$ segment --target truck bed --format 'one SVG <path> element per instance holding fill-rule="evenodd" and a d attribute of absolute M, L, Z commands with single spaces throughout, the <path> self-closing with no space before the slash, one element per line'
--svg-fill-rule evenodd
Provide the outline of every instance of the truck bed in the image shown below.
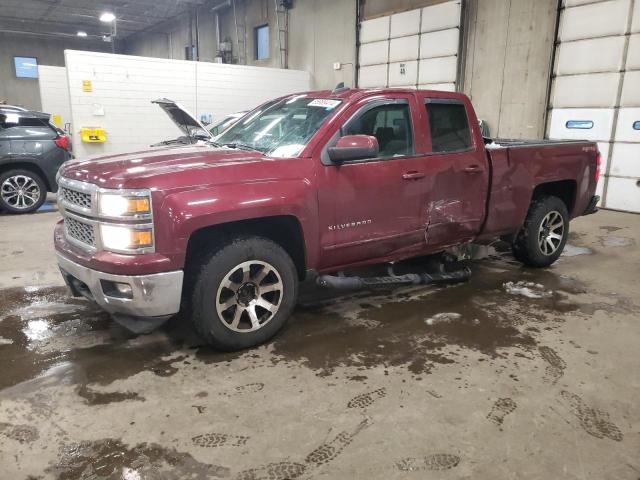
<path fill-rule="evenodd" d="M 487 149 L 508 148 L 536 147 L 541 146 L 548 146 L 564 144 L 577 144 L 584 143 L 587 141 L 579 140 L 555 140 L 549 139 L 543 140 L 537 139 L 533 140 L 515 139 L 491 138 L 484 137 L 485 146 Z"/>

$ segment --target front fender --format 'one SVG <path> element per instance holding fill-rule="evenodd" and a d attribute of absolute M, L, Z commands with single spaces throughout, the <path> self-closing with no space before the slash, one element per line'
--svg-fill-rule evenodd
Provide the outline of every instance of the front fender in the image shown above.
<path fill-rule="evenodd" d="M 203 228 L 238 221 L 285 215 L 295 217 L 301 225 L 305 243 L 307 265 L 311 267 L 315 265 L 317 260 L 317 204 L 308 179 L 285 180 L 252 182 L 243 184 L 220 185 L 168 194 L 163 200 L 159 214 L 163 217 L 157 221 L 163 225 L 156 228 L 156 241 L 159 246 L 163 244 L 172 245 L 176 252 L 185 254 L 189 239 L 193 233 Z"/>

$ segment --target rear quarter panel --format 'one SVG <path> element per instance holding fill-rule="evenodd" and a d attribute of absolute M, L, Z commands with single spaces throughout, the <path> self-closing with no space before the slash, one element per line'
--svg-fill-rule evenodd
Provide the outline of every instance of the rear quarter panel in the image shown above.
<path fill-rule="evenodd" d="M 514 233 L 520 229 L 524 221 L 536 187 L 545 184 L 561 181 L 570 181 L 575 183 L 575 194 L 569 217 L 574 218 L 583 214 L 590 200 L 595 193 L 596 184 L 595 180 L 597 145 L 588 141 L 579 143 L 545 144 L 524 147 L 491 149 L 487 151 L 492 165 L 492 176 L 487 217 L 481 238 Z"/>

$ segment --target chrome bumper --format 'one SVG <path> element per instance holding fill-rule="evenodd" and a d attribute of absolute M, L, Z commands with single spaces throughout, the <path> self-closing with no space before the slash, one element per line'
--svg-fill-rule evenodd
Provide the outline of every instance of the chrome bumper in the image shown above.
<path fill-rule="evenodd" d="M 183 279 L 183 270 L 146 275 L 138 275 L 132 276 L 103 273 L 80 265 L 68 259 L 56 252 L 59 267 L 66 283 L 75 294 L 80 294 L 94 301 L 109 313 L 138 317 L 169 317 L 177 313 L 180 307 Z M 124 283 L 131 287 L 131 298 L 110 295 L 104 294 L 102 281 Z"/>

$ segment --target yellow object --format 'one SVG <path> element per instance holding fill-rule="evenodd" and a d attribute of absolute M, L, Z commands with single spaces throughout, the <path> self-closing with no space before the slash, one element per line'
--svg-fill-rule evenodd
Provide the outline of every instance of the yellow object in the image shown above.
<path fill-rule="evenodd" d="M 62 123 L 61 116 L 57 114 L 53 114 L 52 116 L 51 114 L 51 122 L 55 125 L 60 128 L 62 128 Z"/>
<path fill-rule="evenodd" d="M 149 213 L 150 211 L 149 198 L 128 198 L 128 207 L 127 212 L 135 214 L 136 213 Z"/>
<path fill-rule="evenodd" d="M 99 127 L 82 127 L 80 130 L 81 136 L 81 140 L 86 143 L 104 143 L 106 140 L 106 133 L 104 129 Z"/>
<path fill-rule="evenodd" d="M 147 247 L 153 245 L 152 232 L 151 230 L 133 230 L 131 233 L 130 245 L 134 248 L 141 247 Z"/>
<path fill-rule="evenodd" d="M 82 80 L 82 88 L 84 92 L 92 92 L 92 81 L 90 80 Z"/>

